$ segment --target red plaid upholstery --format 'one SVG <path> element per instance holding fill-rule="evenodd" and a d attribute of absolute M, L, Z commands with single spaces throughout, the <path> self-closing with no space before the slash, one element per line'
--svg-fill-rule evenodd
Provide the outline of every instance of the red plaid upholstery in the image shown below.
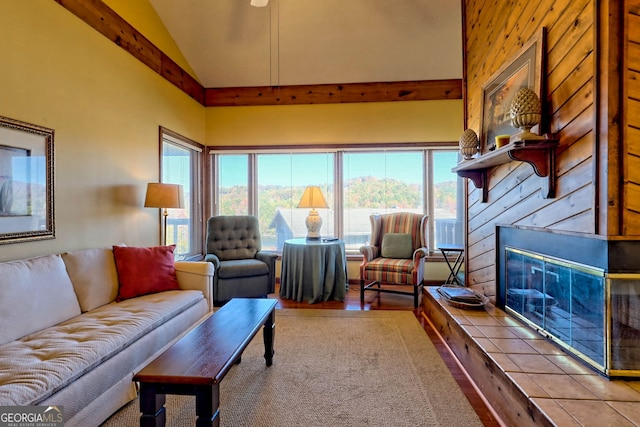
<path fill-rule="evenodd" d="M 416 289 L 413 294 L 417 304 L 417 286 L 421 288 L 424 275 L 424 257 L 428 254 L 427 245 L 427 235 L 428 215 L 401 212 L 389 214 L 373 215 L 369 218 L 372 226 L 371 245 L 360 247 L 360 251 L 363 255 L 363 261 L 360 267 L 361 286 L 364 290 L 365 284 L 374 283 L 404 285 L 415 285 Z M 411 259 L 394 259 L 381 257 L 381 242 L 385 233 L 406 233 L 412 236 L 413 255 Z M 362 301 L 365 293 L 361 293 Z"/>
<path fill-rule="evenodd" d="M 365 270 L 367 279 L 371 281 L 377 281 L 382 283 L 405 284 L 411 284 L 412 273 L 414 266 L 413 260 L 394 259 L 382 258 L 376 258 L 368 263 Z"/>

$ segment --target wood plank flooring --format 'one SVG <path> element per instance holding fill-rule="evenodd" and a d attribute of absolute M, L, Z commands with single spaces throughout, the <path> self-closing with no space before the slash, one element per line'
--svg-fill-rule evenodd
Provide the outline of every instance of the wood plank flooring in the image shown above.
<path fill-rule="evenodd" d="M 318 308 L 325 309 L 354 310 L 408 310 L 413 312 L 440 354 L 453 376 L 485 426 L 490 427 L 502 426 L 501 424 L 455 357 L 438 333 L 432 326 L 421 307 L 413 310 L 413 297 L 386 293 L 382 294 L 370 292 L 365 295 L 365 304 L 360 304 L 360 286 L 351 284 L 344 302 L 336 301 L 331 301 L 313 304 L 301 303 L 280 298 L 278 284 L 275 292 L 271 297 L 278 299 L 277 308 L 298 309 Z"/>

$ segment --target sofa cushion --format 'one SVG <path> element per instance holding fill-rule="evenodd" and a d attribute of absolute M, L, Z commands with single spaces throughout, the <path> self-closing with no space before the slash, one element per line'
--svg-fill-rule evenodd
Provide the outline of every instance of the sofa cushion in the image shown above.
<path fill-rule="evenodd" d="M 229 279 L 265 275 L 269 275 L 269 267 L 265 262 L 255 259 L 239 259 L 241 260 L 222 261 L 219 268 L 216 273 L 220 279 Z"/>
<path fill-rule="evenodd" d="M 121 352 L 140 339 L 203 301 L 202 292 L 187 290 L 148 295 L 120 302 L 108 304 L 61 323 L 0 346 L 0 406 L 15 405 L 35 405 L 59 391 L 97 366 Z M 121 370 L 131 372 L 141 363 L 140 354 L 130 355 L 130 366 L 123 366 Z M 114 372 L 114 378 L 122 378 L 123 372 Z M 142 359 L 149 357 L 159 349 L 158 346 Z M 167 343 L 161 339 L 155 345 L 163 346 Z"/>
<path fill-rule="evenodd" d="M 0 329 L 0 344 L 4 344 L 37 331 L 50 327 L 80 314 L 81 310 L 72 284 L 60 255 L 50 255 L 30 259 L 0 263 L 0 318 L 2 322 Z"/>
<path fill-rule="evenodd" d="M 113 250 L 119 285 L 119 290 L 115 301 L 120 301 L 138 296 L 160 292 L 180 289 L 174 265 L 174 253 L 175 245 L 142 248 L 136 247 L 113 246 Z"/>
<path fill-rule="evenodd" d="M 116 299 L 118 292 L 118 278 L 112 248 L 94 248 L 64 253 L 62 256 L 79 302 L 81 310 L 85 312 L 112 302 Z"/>

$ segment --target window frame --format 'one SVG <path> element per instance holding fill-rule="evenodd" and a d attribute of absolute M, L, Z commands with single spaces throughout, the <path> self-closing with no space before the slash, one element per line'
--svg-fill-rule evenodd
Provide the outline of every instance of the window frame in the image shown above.
<path fill-rule="evenodd" d="M 204 145 L 181 135 L 160 125 L 159 132 L 160 182 L 163 182 L 164 172 L 165 167 L 164 162 L 164 144 L 167 143 L 180 148 L 188 150 L 191 154 L 190 163 L 191 170 L 189 172 L 191 189 L 190 204 L 189 208 L 191 213 L 190 218 L 190 247 L 188 252 L 184 254 L 180 254 L 181 259 L 188 260 L 200 259 L 204 253 L 204 241 L 205 225 L 204 218 L 205 212 L 203 200 L 205 186 L 204 183 L 205 158 L 204 154 L 206 151 Z M 162 221 L 160 227 L 160 232 L 164 233 Z"/>
<path fill-rule="evenodd" d="M 217 155 L 240 154 L 248 155 L 249 161 L 249 178 L 248 183 L 249 215 L 257 215 L 257 190 L 258 186 L 256 174 L 257 155 L 271 153 L 289 153 L 293 154 L 312 153 L 334 153 L 334 190 L 335 204 L 334 215 L 335 233 L 336 237 L 342 237 L 344 232 L 343 222 L 343 154 L 347 152 L 364 152 L 377 153 L 399 151 L 421 151 L 423 158 L 423 212 L 431 218 L 435 218 L 435 201 L 433 192 L 430 186 L 434 185 L 433 151 L 459 151 L 459 142 L 444 141 L 446 142 L 412 143 L 387 143 L 383 145 L 343 144 L 310 147 L 296 145 L 263 147 L 255 146 L 219 147 L 206 147 L 206 159 L 209 166 L 208 175 L 209 190 L 206 195 L 211 199 L 208 205 L 208 216 L 217 215 L 216 190 L 218 185 L 217 178 Z M 428 257 L 441 259 L 442 255 L 435 245 L 435 221 L 429 220 L 428 225 L 429 253 Z M 351 252 L 346 255 L 357 255 Z M 464 197 L 464 193 L 459 196 Z"/>

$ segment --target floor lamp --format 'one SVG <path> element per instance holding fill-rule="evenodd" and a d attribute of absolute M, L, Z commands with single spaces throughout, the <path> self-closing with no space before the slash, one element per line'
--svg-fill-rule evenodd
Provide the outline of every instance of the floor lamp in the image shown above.
<path fill-rule="evenodd" d="M 163 239 L 162 244 L 166 246 L 167 230 L 167 226 L 168 208 L 174 208 L 180 209 L 184 208 L 184 202 L 183 189 L 182 185 L 175 184 L 155 183 L 148 183 L 147 188 L 144 207 L 160 208 L 163 209 Z"/>

